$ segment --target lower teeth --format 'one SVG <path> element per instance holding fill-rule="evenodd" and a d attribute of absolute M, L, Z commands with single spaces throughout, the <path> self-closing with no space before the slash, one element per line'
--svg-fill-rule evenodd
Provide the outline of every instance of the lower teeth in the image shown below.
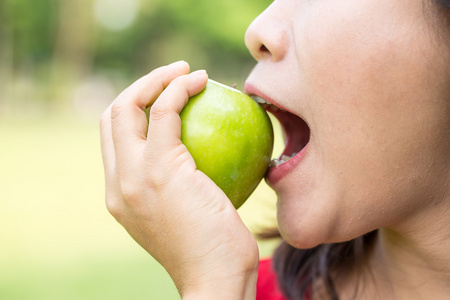
<path fill-rule="evenodd" d="M 282 155 L 280 159 L 273 159 L 270 164 L 270 167 L 275 167 L 279 166 L 283 164 L 296 155 L 298 153 L 294 153 L 290 156 L 286 155 Z"/>

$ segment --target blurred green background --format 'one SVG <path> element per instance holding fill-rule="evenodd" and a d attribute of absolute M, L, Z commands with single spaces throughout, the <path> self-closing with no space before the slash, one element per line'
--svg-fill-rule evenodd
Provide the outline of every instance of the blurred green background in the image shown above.
<path fill-rule="evenodd" d="M 240 89 L 254 62 L 244 44 L 244 34 L 248 25 L 272 1 L 266 0 L 179 0 L 173 1 L 151 0 L 0 0 L 0 299 L 180 299 L 164 269 L 133 241 L 124 230 L 107 212 L 104 204 L 103 175 L 99 142 L 98 122 L 100 114 L 123 89 L 135 80 L 158 66 L 182 59 L 188 61 L 193 69 L 206 69 L 211 78 L 230 85 L 236 83 Z M 275 224 L 274 204 L 276 196 L 263 182 L 252 197 L 239 211 L 245 223 L 255 232 Z M 274 242 L 260 242 L 262 256 L 270 255 Z M 281 142 L 277 137 L 275 155 L 281 151 Z"/>

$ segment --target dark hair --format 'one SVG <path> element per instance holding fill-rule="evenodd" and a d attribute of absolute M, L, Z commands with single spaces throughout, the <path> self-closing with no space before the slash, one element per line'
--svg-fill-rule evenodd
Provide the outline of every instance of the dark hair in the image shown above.
<path fill-rule="evenodd" d="M 450 8 L 450 1 L 448 0 L 441 0 L 437 2 L 439 2 L 439 3 L 448 8 Z"/>
<path fill-rule="evenodd" d="M 273 260 L 273 268 L 277 275 L 280 288 L 283 293 L 288 299 L 295 300 L 309 299 L 312 291 L 320 293 L 319 298 L 327 298 L 335 300 L 339 299 L 334 285 L 336 280 L 344 276 L 350 271 L 360 271 L 369 252 L 372 250 L 378 231 L 375 230 L 350 241 L 340 243 L 328 244 L 322 244 L 310 249 L 297 249 L 283 241 L 274 253 Z M 448 21 L 450 18 L 450 0 L 432 0 L 431 2 L 446 16 Z M 269 233 L 262 236 L 270 237 L 274 236 Z M 354 298 L 357 295 L 358 287 L 354 292 Z"/>
<path fill-rule="evenodd" d="M 273 268 L 277 275 L 280 288 L 284 295 L 289 299 L 309 299 L 312 291 L 326 294 L 327 297 L 318 297 L 320 298 L 339 299 L 334 286 L 334 279 L 344 276 L 355 268 L 362 268 L 367 255 L 371 250 L 377 235 L 377 229 L 357 238 L 346 242 L 330 244 L 322 244 L 316 247 L 309 249 L 297 249 L 283 241 L 274 253 L 273 262 Z M 354 291 L 356 296 L 357 290 Z"/>

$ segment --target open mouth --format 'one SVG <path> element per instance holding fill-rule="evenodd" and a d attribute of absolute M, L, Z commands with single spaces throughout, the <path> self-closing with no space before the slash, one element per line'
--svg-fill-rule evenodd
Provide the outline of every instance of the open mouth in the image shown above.
<path fill-rule="evenodd" d="M 271 168 L 277 167 L 285 163 L 303 150 L 308 145 L 310 138 L 310 129 L 306 122 L 302 118 L 276 106 L 270 103 L 258 96 L 251 96 L 257 102 L 268 112 L 277 118 L 281 125 L 283 132 L 285 144 L 285 148 L 280 157 L 272 160 L 270 164 Z"/>

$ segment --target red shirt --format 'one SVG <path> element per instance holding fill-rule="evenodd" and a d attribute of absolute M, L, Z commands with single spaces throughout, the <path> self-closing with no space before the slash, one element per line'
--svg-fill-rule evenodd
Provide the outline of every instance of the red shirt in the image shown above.
<path fill-rule="evenodd" d="M 279 288 L 278 281 L 275 273 L 272 268 L 272 259 L 264 259 L 259 262 L 258 278 L 257 283 L 256 300 L 287 300 L 282 294 Z"/>
<path fill-rule="evenodd" d="M 264 259 L 259 261 L 259 265 L 257 285 L 256 294 L 256 300 L 289 300 L 281 292 L 279 287 L 278 280 L 274 271 L 272 268 L 272 259 Z M 306 291 L 305 300 L 311 300 L 310 290 Z"/>

